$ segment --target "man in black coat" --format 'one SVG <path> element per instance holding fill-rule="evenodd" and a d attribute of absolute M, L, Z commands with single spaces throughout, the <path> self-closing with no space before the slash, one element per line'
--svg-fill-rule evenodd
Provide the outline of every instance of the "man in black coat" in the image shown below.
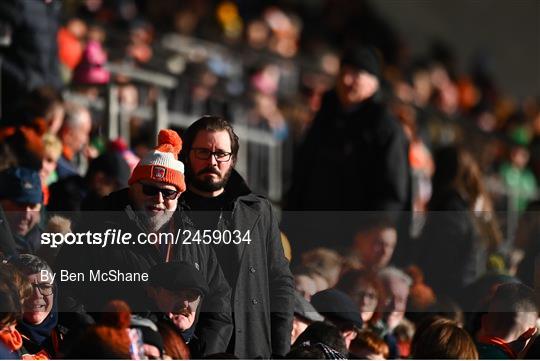
<path fill-rule="evenodd" d="M 231 292 L 211 246 L 178 240 L 152 244 L 145 241 L 150 234 L 177 234 L 177 230 L 189 230 L 185 215 L 176 211 L 179 196 L 185 189 L 183 163 L 175 159 L 181 148 L 181 141 L 176 131 L 162 130 L 159 135 L 159 145 L 139 162 L 129 180 L 129 187 L 112 193 L 103 199 L 103 212 L 90 212 L 81 218 L 86 230 L 90 226 L 91 233 L 104 235 L 108 231 L 120 230 L 132 236 L 127 244 L 103 244 L 63 246 L 58 257 L 57 273 L 67 270 L 73 274 L 82 273 L 87 277 L 76 282 L 61 282 L 62 310 L 67 311 L 83 303 L 88 312 L 101 312 L 108 301 L 115 299 L 126 300 L 134 313 L 146 310 L 144 286 L 148 286 L 148 274 L 152 266 L 163 262 L 184 261 L 194 266 L 208 285 L 209 291 L 201 310 L 194 332 L 198 339 L 202 356 L 225 352 L 232 333 L 232 324 L 230 302 Z M 126 275 L 123 280 L 110 281 L 110 270 Z M 94 281 L 89 278 L 90 272 L 103 274 L 108 273 L 108 280 L 104 278 Z"/>
<path fill-rule="evenodd" d="M 380 73 L 378 61 L 373 50 L 369 48 L 359 48 L 344 54 L 341 63 L 341 69 L 335 89 L 325 94 L 321 107 L 305 137 L 304 141 L 299 150 L 295 166 L 294 182 L 290 202 L 291 208 L 299 210 L 352 210 L 375 211 L 399 211 L 408 209 L 410 173 L 408 162 L 408 142 L 399 122 L 391 115 L 383 102 L 379 101 Z M 320 189 L 324 184 L 324 192 Z"/>
<path fill-rule="evenodd" d="M 382 98 L 380 88 L 380 65 L 374 49 L 366 47 L 360 47 L 346 52 L 342 58 L 340 71 L 335 88 L 324 95 L 321 107 L 297 152 L 294 164 L 293 183 L 287 201 L 287 209 L 298 211 L 346 211 L 393 212 L 393 217 L 398 219 L 400 211 L 411 210 L 410 168 L 408 161 L 408 142 L 399 122 L 390 113 Z M 319 219 L 310 219 L 309 224 L 325 224 L 325 229 L 318 229 L 308 236 L 302 229 L 304 239 L 324 243 L 320 245 L 347 248 L 354 231 L 354 223 L 358 221 L 358 217 L 346 222 L 343 214 L 327 212 Z M 334 243 L 336 239 L 345 242 L 340 245 Z M 305 247 L 316 247 L 310 244 Z M 294 235 L 292 228 L 289 233 Z"/>
<path fill-rule="evenodd" d="M 277 218 L 268 200 L 252 193 L 234 167 L 239 148 L 238 139 L 229 123 L 220 117 L 205 116 L 191 125 L 184 133 L 184 150 L 182 155 L 187 167 L 186 173 L 188 189 L 181 197 L 180 207 L 187 212 L 204 239 L 206 233 L 214 246 L 220 264 L 227 280 L 232 289 L 232 304 L 235 332 L 228 351 L 241 358 L 268 358 L 272 356 L 284 356 L 289 352 L 294 306 L 294 292 L 293 279 L 282 247 Z"/>

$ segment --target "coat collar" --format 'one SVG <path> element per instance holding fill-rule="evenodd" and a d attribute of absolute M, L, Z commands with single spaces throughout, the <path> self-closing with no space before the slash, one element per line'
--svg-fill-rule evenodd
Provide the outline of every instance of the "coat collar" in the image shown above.
<path fill-rule="evenodd" d="M 251 205 L 260 201 L 258 197 L 252 193 L 246 182 L 234 168 L 228 182 L 224 190 L 225 202 L 231 206 L 227 208 L 232 209 L 228 217 L 225 217 L 226 227 L 232 231 L 239 230 L 242 238 L 248 230 L 252 236 L 253 230 L 261 215 Z M 179 203 L 179 209 L 184 209 L 189 210 L 192 208 L 185 201 L 185 199 L 181 199 Z M 247 242 L 241 242 L 238 246 L 238 251 L 241 258 L 243 255 Z"/>

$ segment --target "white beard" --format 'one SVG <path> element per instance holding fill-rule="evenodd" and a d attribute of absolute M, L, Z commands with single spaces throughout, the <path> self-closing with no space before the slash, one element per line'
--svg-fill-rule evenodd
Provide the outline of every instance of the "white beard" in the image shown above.
<path fill-rule="evenodd" d="M 166 211 L 162 214 L 158 215 L 154 215 L 152 216 L 146 213 L 145 222 L 149 232 L 159 232 L 171 219 L 174 213 L 173 211 Z"/>

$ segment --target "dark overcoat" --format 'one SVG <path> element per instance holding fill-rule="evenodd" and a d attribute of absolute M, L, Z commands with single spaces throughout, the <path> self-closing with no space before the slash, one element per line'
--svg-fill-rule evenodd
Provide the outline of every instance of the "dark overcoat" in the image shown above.
<path fill-rule="evenodd" d="M 244 181 L 237 172 L 233 171 L 225 190 L 231 212 L 224 212 L 218 227 L 230 230 L 238 230 L 242 236 L 249 230 L 249 242 L 241 242 L 237 245 L 232 245 L 234 254 L 231 258 L 219 260 L 232 289 L 232 305 L 234 324 L 234 354 L 241 358 L 268 358 L 272 356 L 285 356 L 289 351 L 292 326 L 294 299 L 294 285 L 287 258 L 285 258 L 276 214 L 268 200 L 251 192 Z M 181 207 L 191 210 L 189 205 L 181 201 Z M 187 210 L 188 218 L 191 213 Z"/>
<path fill-rule="evenodd" d="M 171 260 L 189 262 L 201 272 L 209 287 L 210 291 L 202 303 L 195 331 L 201 343 L 202 355 L 225 352 L 232 333 L 232 324 L 230 303 L 231 291 L 224 277 L 214 252 L 210 246 L 193 243 L 188 244 L 178 244 L 173 247 Z M 73 272 L 82 272 L 88 274 L 89 269 L 107 271 L 113 269 L 125 272 L 148 272 L 152 266 L 165 261 L 163 254 L 155 245 L 145 244 L 133 244 L 131 245 L 117 245 L 104 247 L 94 246 L 63 247 L 59 255 L 57 269 L 67 269 Z M 101 311 L 106 302 L 113 299 L 127 300 L 134 312 L 145 311 L 146 299 L 143 283 L 101 282 L 89 282 L 87 278 L 84 282 L 63 282 L 64 308 L 69 301 L 74 304 L 83 303 L 89 312 Z M 128 231 L 135 235 L 141 232 L 128 208 L 129 204 L 128 189 L 112 193 L 104 199 L 104 209 L 109 212 L 87 212 L 83 218 L 85 223 L 94 225 L 93 230 L 102 232 L 108 228 Z M 181 213 L 176 211 L 173 220 L 176 228 L 185 228 Z"/>

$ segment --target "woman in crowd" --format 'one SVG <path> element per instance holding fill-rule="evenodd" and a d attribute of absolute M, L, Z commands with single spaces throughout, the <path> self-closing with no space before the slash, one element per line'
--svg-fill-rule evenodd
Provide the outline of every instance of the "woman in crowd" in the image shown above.
<path fill-rule="evenodd" d="M 10 265 L 0 263 L 0 355 L 0 359 L 18 359 L 20 350 L 23 344 L 21 335 L 16 328 L 17 323 L 19 322 L 22 314 L 22 305 L 21 301 L 30 294 L 30 286 L 25 279 L 15 268 Z"/>
<path fill-rule="evenodd" d="M 353 270 L 344 274 L 340 279 L 336 287 L 349 295 L 358 305 L 361 316 L 365 326 L 363 327 L 368 327 L 375 324 L 380 318 L 382 314 L 384 303 L 384 290 L 382 285 L 376 276 L 365 271 L 359 270 Z"/>
<path fill-rule="evenodd" d="M 28 354 L 27 357 L 34 358 L 45 358 L 49 359 L 60 355 L 60 350 L 63 345 L 65 333 L 60 331 L 58 324 L 58 314 L 56 302 L 56 288 L 52 280 L 52 271 L 49 265 L 35 255 L 23 254 L 14 262 L 19 270 L 26 276 L 27 280 L 31 283 L 32 291 L 29 297 L 23 301 L 23 314 L 22 319 L 17 328 L 22 335 L 23 343 L 23 354 Z"/>
<path fill-rule="evenodd" d="M 428 206 L 429 212 L 419 244 L 418 255 L 418 264 L 424 273 L 427 285 L 431 286 L 437 296 L 445 295 L 458 300 L 463 288 L 485 273 L 488 252 L 495 250 L 499 241 L 497 226 L 493 218 L 491 200 L 484 188 L 482 174 L 473 156 L 462 148 L 452 146 L 443 148 L 436 153 L 435 160 L 436 168 L 433 180 L 433 194 Z"/>

